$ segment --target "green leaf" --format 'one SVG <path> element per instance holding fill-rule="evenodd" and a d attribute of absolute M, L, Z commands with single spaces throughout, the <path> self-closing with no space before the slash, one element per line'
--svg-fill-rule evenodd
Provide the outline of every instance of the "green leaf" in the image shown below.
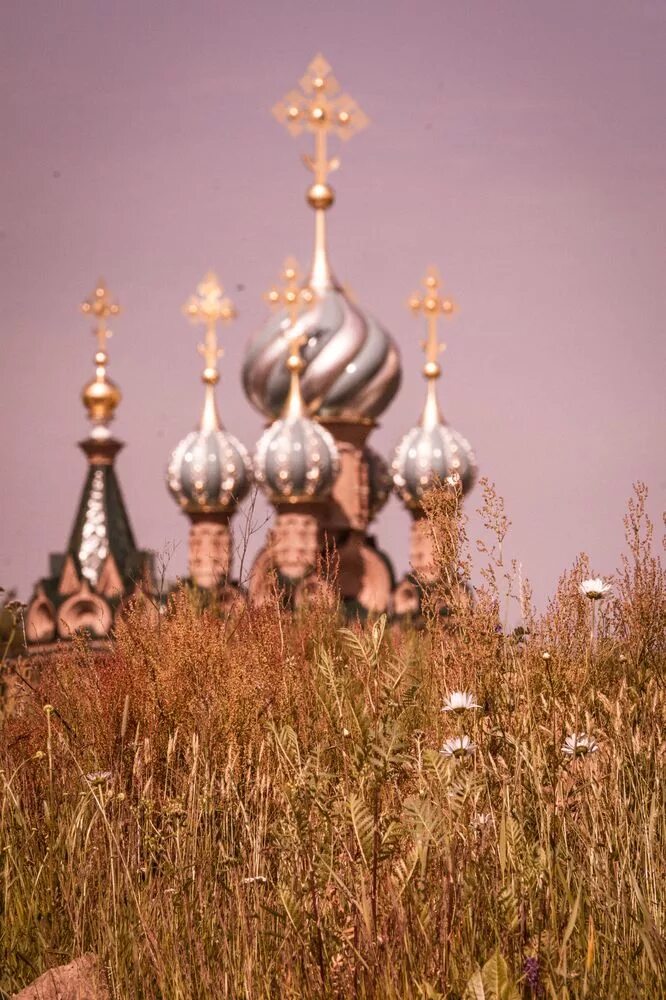
<path fill-rule="evenodd" d="M 359 795 L 352 793 L 349 797 L 348 803 L 351 822 L 360 851 L 366 864 L 370 863 L 373 854 L 374 824 L 372 814 L 363 800 Z"/>
<path fill-rule="evenodd" d="M 438 844 L 442 834 L 442 823 L 441 810 L 430 800 L 417 795 L 413 795 L 405 799 L 403 810 L 404 821 L 411 829 L 410 831 L 415 841 L 420 841 L 426 844 L 431 840 Z"/>
<path fill-rule="evenodd" d="M 499 895 L 499 901 L 505 929 L 508 933 L 514 931 L 519 927 L 519 907 L 513 883 L 509 883 L 500 890 Z"/>
<path fill-rule="evenodd" d="M 380 859 L 383 860 L 390 856 L 394 851 L 400 840 L 404 832 L 402 825 L 392 819 L 389 823 L 381 838 L 380 849 Z"/>
<path fill-rule="evenodd" d="M 520 1000 L 520 995 L 516 987 L 510 979 L 506 962 L 497 950 L 484 966 L 481 973 L 483 985 L 486 992 L 487 1000 Z"/>
<path fill-rule="evenodd" d="M 345 628 L 340 628 L 339 634 L 345 646 L 357 657 L 367 662 L 368 657 L 364 645 L 358 637 L 352 630 Z"/>
<path fill-rule="evenodd" d="M 372 639 L 375 652 L 377 655 L 381 647 L 386 627 L 387 617 L 384 612 L 374 624 L 372 628 Z"/>
<path fill-rule="evenodd" d="M 468 982 L 463 996 L 463 1000 L 487 1000 L 482 978 L 481 971 L 477 969 Z"/>

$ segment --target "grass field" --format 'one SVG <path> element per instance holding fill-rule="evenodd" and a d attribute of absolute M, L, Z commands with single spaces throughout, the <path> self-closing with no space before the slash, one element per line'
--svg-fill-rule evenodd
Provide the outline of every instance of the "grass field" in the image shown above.
<path fill-rule="evenodd" d="M 187 589 L 177 592 L 154 626 L 138 608 L 119 625 L 110 653 L 94 653 L 79 639 L 51 656 L 36 679 L 19 660 L 28 685 L 11 677 L 16 664 L 7 663 L 0 761 L 0 996 L 10 995 L 44 970 L 89 950 L 100 956 L 117 998 L 485 998 L 660 998 L 666 995 L 666 602 L 664 578 L 638 486 L 626 518 L 627 548 L 606 600 L 592 601 L 579 591 L 581 581 L 593 575 L 584 555 L 563 577 L 545 612 L 538 615 L 501 551 L 507 526 L 501 503 L 486 489 L 487 564 L 473 603 L 447 589 L 452 615 L 427 614 L 422 628 L 398 628 L 383 620 L 346 625 L 324 596 L 296 618 L 271 607 L 222 618 Z M 466 565 L 465 531 L 436 496 L 428 509 L 443 568 Z M 469 691 L 476 706 L 443 712 L 447 697 Z M 522 607 L 522 630 L 502 628 L 509 605 Z"/>

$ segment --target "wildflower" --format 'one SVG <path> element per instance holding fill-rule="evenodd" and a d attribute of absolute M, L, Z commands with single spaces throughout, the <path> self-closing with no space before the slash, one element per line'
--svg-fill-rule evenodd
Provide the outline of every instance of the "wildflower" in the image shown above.
<path fill-rule="evenodd" d="M 472 693 L 465 691 L 455 691 L 447 696 L 442 709 L 443 712 L 460 712 L 468 710 L 473 710 L 482 707 L 474 701 L 474 697 Z"/>
<path fill-rule="evenodd" d="M 589 579 L 582 581 L 579 587 L 580 593 L 592 600 L 600 600 L 605 598 L 611 592 L 612 588 L 610 584 L 605 582 L 601 577 Z"/>
<path fill-rule="evenodd" d="M 544 661 L 548 661 L 551 659 L 551 655 L 548 651 L 544 651 L 542 654 L 542 658 Z"/>
<path fill-rule="evenodd" d="M 572 758 L 583 756 L 597 752 L 599 748 L 596 740 L 592 737 L 585 733 L 574 733 L 567 736 L 561 749 L 563 754 Z"/>
<path fill-rule="evenodd" d="M 480 832 L 491 823 L 493 818 L 491 813 L 475 813 L 471 821 L 471 826 L 475 831 Z"/>
<path fill-rule="evenodd" d="M 461 757 L 473 755 L 476 749 L 475 745 L 468 735 L 464 735 L 460 737 L 456 737 L 446 740 L 439 752 L 447 757 Z"/>
<path fill-rule="evenodd" d="M 34 761 L 35 760 L 41 760 L 45 757 L 45 753 L 41 750 L 37 750 L 33 756 Z"/>
<path fill-rule="evenodd" d="M 345 727 L 344 726 L 342 732 L 344 737 L 349 737 L 351 734 L 350 730 Z"/>
<path fill-rule="evenodd" d="M 92 785 L 95 786 L 100 785 L 110 780 L 112 776 L 111 771 L 94 771 L 96 772 L 91 772 L 85 775 L 85 779 Z"/>
<path fill-rule="evenodd" d="M 534 992 L 538 989 L 540 982 L 540 973 L 538 956 L 531 956 L 526 959 L 524 964 L 523 971 L 525 976 L 525 980 Z"/>

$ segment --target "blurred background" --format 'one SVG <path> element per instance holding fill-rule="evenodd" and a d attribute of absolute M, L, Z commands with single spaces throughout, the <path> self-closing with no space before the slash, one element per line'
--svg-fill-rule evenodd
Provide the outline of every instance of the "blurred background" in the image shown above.
<path fill-rule="evenodd" d="M 215 269 L 240 315 L 225 331 L 219 402 L 224 424 L 252 448 L 264 424 L 241 392 L 240 369 L 247 341 L 268 315 L 262 298 L 289 253 L 308 263 L 314 223 L 303 197 L 310 178 L 298 160 L 310 143 L 291 140 L 269 113 L 320 50 L 371 120 L 371 127 L 342 148 L 343 167 L 333 179 L 338 198 L 330 217 L 330 251 L 336 275 L 395 336 L 403 355 L 403 388 L 369 442 L 387 456 L 418 415 L 422 399 L 420 327 L 404 306 L 429 264 L 436 264 L 460 311 L 446 327 L 448 346 L 440 388 L 445 415 L 474 445 L 482 474 L 496 482 L 512 522 L 506 553 L 521 562 L 540 606 L 578 550 L 587 550 L 596 571 L 610 574 L 619 561 L 624 507 L 636 478 L 648 482 L 653 517 L 664 507 L 664 358 L 666 190 L 666 6 L 659 0 L 574 0 L 462 4 L 451 0 L 246 3 L 6 0 L 0 12 L 0 281 L 0 583 L 24 599 L 68 537 L 87 465 L 74 443 L 87 433 L 79 392 L 93 372 L 94 337 L 77 307 L 102 275 L 123 308 L 110 343 L 110 375 L 124 393 L 113 432 L 128 444 L 116 464 L 139 545 L 166 555 L 170 579 L 186 572 L 188 523 L 165 491 L 164 470 L 171 449 L 197 421 L 202 399 L 197 330 L 182 316 L 181 307 L 207 269 Z M 374 525 L 399 574 L 407 568 L 409 517 L 393 498 Z M 481 489 L 466 500 L 475 538 Z M 264 528 L 250 539 L 255 552 Z"/>

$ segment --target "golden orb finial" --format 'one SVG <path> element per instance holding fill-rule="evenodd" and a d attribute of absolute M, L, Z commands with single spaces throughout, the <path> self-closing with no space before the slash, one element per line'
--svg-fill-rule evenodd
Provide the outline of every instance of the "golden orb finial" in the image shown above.
<path fill-rule="evenodd" d="M 95 378 L 86 384 L 82 392 L 82 401 L 88 412 L 89 418 L 93 424 L 93 437 L 102 439 L 110 436 L 108 426 L 122 397 L 119 389 L 107 375 L 106 368 L 108 361 L 107 343 L 112 334 L 107 325 L 107 318 L 120 314 L 120 307 L 110 296 L 104 280 L 100 279 L 91 295 L 81 305 L 81 311 L 85 315 L 94 317 L 93 332 L 97 340 L 97 349 L 94 356 L 95 368 Z"/>

